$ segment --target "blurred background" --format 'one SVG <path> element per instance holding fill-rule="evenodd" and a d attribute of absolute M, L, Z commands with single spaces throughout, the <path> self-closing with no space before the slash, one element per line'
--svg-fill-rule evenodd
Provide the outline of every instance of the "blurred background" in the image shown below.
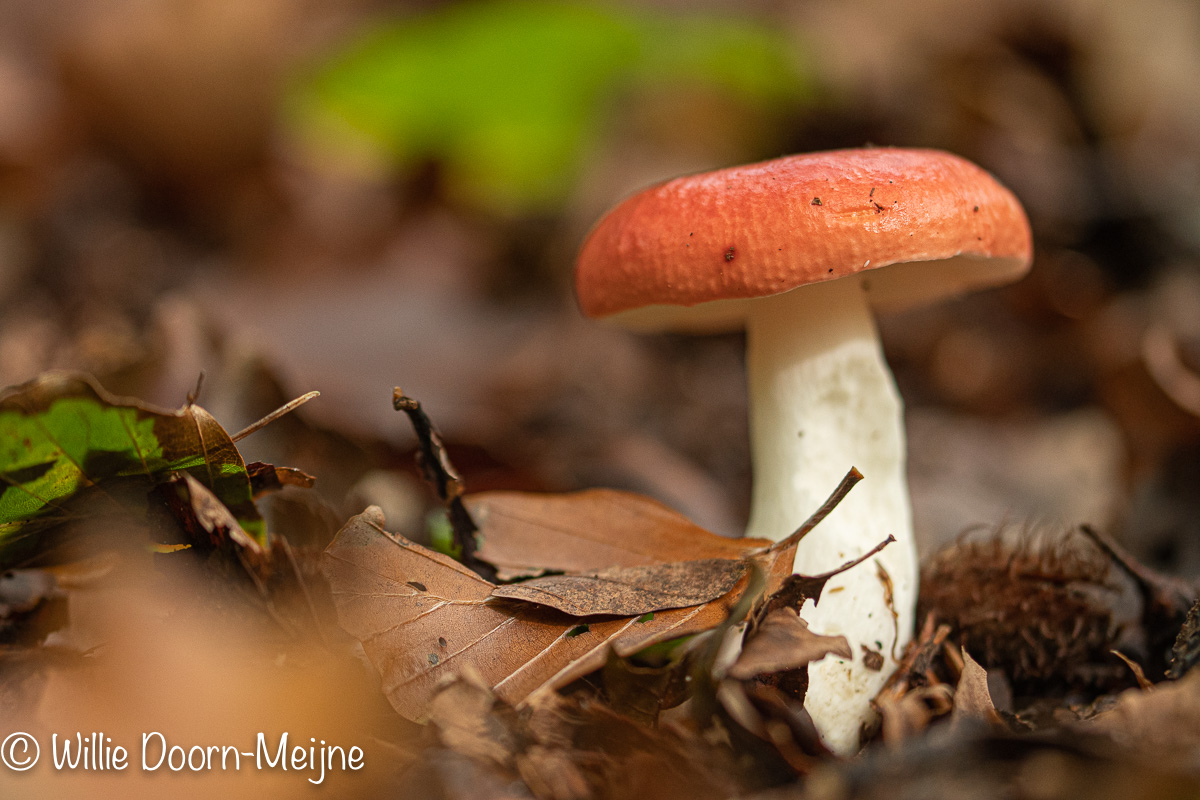
<path fill-rule="evenodd" d="M 176 408 L 205 374 L 199 401 L 233 431 L 298 393 L 318 388 L 323 397 L 244 443 L 245 454 L 316 473 L 320 499 L 282 492 L 269 509 L 276 529 L 322 536 L 369 501 L 384 505 L 391 528 L 422 537 L 430 504 L 411 467 L 408 423 L 389 406 L 393 385 L 420 399 L 445 436 L 469 487 L 563 490 L 602 485 L 649 493 L 720 533 L 738 535 L 748 507 L 749 479 L 742 337 L 636 336 L 581 318 L 571 293 L 572 256 L 590 225 L 623 195 L 668 177 L 791 153 L 868 144 L 947 148 L 981 164 L 1017 193 L 1032 218 L 1037 261 L 1021 284 L 880 320 L 886 352 L 907 403 L 917 530 L 926 552 L 971 526 L 1072 526 L 1084 521 L 1117 534 L 1152 562 L 1200 576 L 1200 81 L 1200 7 L 1189 0 L 859 0 L 662 0 L 658 2 L 385 2 L 381 0 L 0 0 L 0 385 L 18 384 L 51 367 L 89 370 L 112 390 Z"/>

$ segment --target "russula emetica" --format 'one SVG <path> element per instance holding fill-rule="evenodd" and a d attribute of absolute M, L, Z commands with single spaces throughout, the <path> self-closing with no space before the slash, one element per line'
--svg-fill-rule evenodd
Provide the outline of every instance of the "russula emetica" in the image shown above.
<path fill-rule="evenodd" d="M 894 534 L 897 541 L 878 556 L 830 580 L 818 605 L 801 613 L 816 633 L 847 636 L 856 655 L 864 646 L 885 656 L 883 670 L 871 670 L 860 656 L 850 661 L 830 657 L 812 665 L 805 705 L 827 744 L 838 752 L 854 752 L 874 696 L 910 637 L 918 585 L 918 567 L 905 474 L 905 444 L 902 404 L 879 344 L 871 308 L 894 310 L 1016 280 L 1031 264 L 1031 234 L 1026 216 L 1015 196 L 980 167 L 947 152 L 873 147 L 800 155 L 671 180 L 632 196 L 610 211 L 590 232 L 577 259 L 576 293 L 583 312 L 637 329 L 714 331 L 745 326 L 754 483 L 748 535 L 778 540 L 788 535 L 819 505 L 852 465 L 866 478 L 798 549 L 794 570 L 814 575 L 837 567 Z M 884 570 L 891 585 L 892 609 L 886 601 Z"/>

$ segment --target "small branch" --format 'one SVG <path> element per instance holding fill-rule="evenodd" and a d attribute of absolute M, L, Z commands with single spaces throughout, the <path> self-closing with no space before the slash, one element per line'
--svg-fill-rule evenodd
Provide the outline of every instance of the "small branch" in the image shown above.
<path fill-rule="evenodd" d="M 1106 555 L 1134 581 L 1141 590 L 1145 598 L 1159 610 L 1171 616 L 1183 617 L 1194 601 L 1197 594 L 1196 587 L 1182 579 L 1160 573 L 1145 566 L 1110 536 L 1088 525 L 1079 525 L 1079 531 Z"/>
<path fill-rule="evenodd" d="M 393 394 L 393 407 L 407 414 L 419 441 L 417 463 L 425 480 L 430 484 L 446 509 L 455 542 L 461 551 L 460 562 L 487 580 L 495 582 L 496 572 L 494 568 L 476 556 L 477 545 L 475 535 L 479 529 L 462 502 L 464 491 L 463 483 L 450 461 L 440 437 L 429 418 L 422 409 L 419 402 L 405 395 L 400 388 L 396 387 Z"/>
<path fill-rule="evenodd" d="M 231 436 L 233 442 L 237 442 L 303 405 L 321 394 L 317 391 L 312 391 L 306 394 L 296 398 Z"/>
<path fill-rule="evenodd" d="M 827 580 L 832 577 L 848 570 L 862 563 L 871 557 L 884 549 L 887 545 L 896 541 L 894 535 L 889 535 L 886 539 L 864 554 L 852 560 L 846 562 L 842 565 L 834 569 L 827 572 L 812 576 L 804 576 L 812 580 Z"/>
<path fill-rule="evenodd" d="M 206 375 L 204 370 L 200 370 L 194 389 L 187 395 L 186 404 L 189 407 L 195 405 L 200 395 Z"/>

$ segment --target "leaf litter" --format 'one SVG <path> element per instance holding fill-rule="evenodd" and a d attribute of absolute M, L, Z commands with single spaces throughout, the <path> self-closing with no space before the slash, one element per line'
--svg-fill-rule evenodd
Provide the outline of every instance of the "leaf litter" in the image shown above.
<path fill-rule="evenodd" d="M 750 565 L 765 576 L 765 595 L 774 595 L 789 579 L 796 546 L 862 477 L 853 469 L 829 498 L 794 534 L 776 544 L 750 540 L 724 540 L 706 531 L 700 542 L 737 558 L 673 562 L 681 545 L 677 537 L 662 544 L 642 529 L 636 539 L 615 537 L 639 563 L 583 574 L 553 576 L 500 587 L 453 560 L 385 530 L 382 512 L 375 506 L 349 521 L 326 550 L 323 566 L 342 627 L 357 639 L 382 675 L 384 692 L 400 714 L 414 720 L 425 717 L 440 680 L 469 667 L 504 701 L 517 705 L 533 694 L 561 687 L 604 666 L 610 652 L 625 658 L 654 644 L 713 629 L 725 622 L 751 585 Z M 531 507 L 546 529 L 567 529 L 569 535 L 543 538 L 541 563 L 547 568 L 562 568 L 557 553 L 568 563 L 575 542 L 585 541 L 585 550 L 594 555 L 595 516 L 603 517 L 604 499 L 613 499 L 621 510 L 640 506 L 622 494 L 583 496 L 584 509 L 565 525 L 553 525 L 545 500 L 506 494 L 504 525 L 521 516 L 522 506 Z M 422 463 L 437 481 L 454 474 L 426 421 L 416 417 L 414 426 L 422 443 Z M 706 577 L 710 585 L 682 594 L 674 589 L 682 581 Z M 491 514 L 483 514 L 484 526 L 470 525 L 486 542 L 504 538 L 490 533 Z M 437 492 L 444 499 L 462 495 L 457 483 Z M 652 514 L 664 515 L 656 504 L 640 504 Z M 676 578 L 664 590 L 663 576 Z M 874 550 L 843 569 L 874 554 Z"/>
<path fill-rule="evenodd" d="M 749 581 L 744 574 L 729 592 L 703 604 L 635 616 L 571 616 L 547 606 L 492 597 L 496 586 L 451 559 L 385 530 L 381 512 L 374 507 L 348 522 L 327 549 L 323 566 L 343 628 L 362 643 L 367 654 L 383 675 L 385 692 L 402 716 L 421 719 L 442 676 L 456 673 L 462 664 L 471 664 L 500 698 L 515 704 L 538 690 L 560 687 L 603 666 L 609 649 L 624 657 L 656 643 L 711 629 L 724 620 Z M 792 549 L 770 555 L 769 564 L 776 585 L 790 572 Z"/>
<path fill-rule="evenodd" d="M 254 503 L 254 496 L 284 483 L 304 483 L 308 476 L 286 468 L 257 465 L 252 475 L 231 437 L 209 413 L 192 401 L 173 412 L 109 394 L 87 375 L 67 373 L 49 373 L 0 395 L 0 569 L 27 563 L 58 542 L 43 533 L 93 514 L 145 514 L 148 490 L 174 484 L 203 530 L 250 552 L 260 553 L 268 544 L 266 524 Z M 243 436 L 257 429 L 257 424 L 238 435 Z M 219 526 L 211 520 L 215 515 L 223 518 Z M 316 394 L 311 393 L 293 403 L 298 404 Z"/>
<path fill-rule="evenodd" d="M 382 514 L 372 508 L 347 523 L 320 562 L 333 594 L 319 584 L 309 606 L 331 601 L 339 622 L 373 661 L 392 707 L 404 716 L 428 720 L 430 736 L 377 743 L 403 773 L 406 790 L 451 796 L 564 798 L 648 796 L 727 797 L 790 783 L 798 774 L 814 776 L 777 796 L 847 798 L 867 795 L 823 793 L 829 775 L 842 782 L 850 774 L 825 751 L 802 705 L 804 667 L 827 654 L 850 657 L 844 639 L 811 633 L 795 611 L 805 599 L 818 598 L 830 575 L 789 575 L 794 541 L 780 544 L 717 537 L 651 499 L 603 489 L 558 496 L 503 492 L 467 496 L 430 423 L 422 451 L 461 541 L 475 545 L 476 567 L 519 582 L 499 585 L 457 562 L 384 530 Z M 958 646 L 988 622 L 990 596 L 971 615 L 947 614 L 945 593 L 876 700 L 881 723 L 869 737 L 898 745 L 891 759 L 874 750 L 855 770 L 900 787 L 919 769 L 944 780 L 966 768 L 980 792 L 1012 785 L 1012 768 L 991 774 L 993 753 L 1008 746 L 1024 774 L 1043 775 L 1052 755 L 1083 777 L 1121 769 L 1124 762 L 1089 743 L 1110 741 L 1147 757 L 1165 754 L 1177 765 L 1200 754 L 1187 720 L 1197 695 L 1192 665 L 1196 637 L 1183 621 L 1195 587 L 1151 573 L 1099 534 L 1090 533 L 1101 552 L 1137 585 L 1144 603 L 1140 625 L 1179 637 L 1171 666 L 1183 679 L 1132 690 L 1091 706 L 1058 706 L 1053 718 L 1015 707 L 1007 681 L 1022 662 L 1008 650 L 994 648 L 982 664 Z M 76 495 L 135 479 L 165 495 L 188 539 L 244 559 L 259 546 L 234 509 L 205 480 L 204 450 L 185 469 L 78 470 Z M 37 643 L 56 625 L 46 611 L 115 568 L 104 558 L 0 574 L 0 631 L 37 631 Z M 5 645 L 0 658 L 10 676 L 0 693 L 14 702 L 46 683 L 35 676 L 81 661 L 73 647 Z M 1094 580 L 1071 562 L 976 548 L 976 555 L 1008 566 L 1027 596 L 1052 598 L 1062 568 L 1066 587 Z M 252 499 L 284 487 L 310 487 L 313 479 L 300 471 L 221 457 Z M 62 520 L 59 506 L 78 513 L 69 492 L 22 521 L 39 532 Z M 262 556 L 276 561 L 284 551 L 300 577 L 304 557 L 280 540 Z M 858 477 L 854 474 L 793 538 L 806 534 Z M 978 574 L 979 565 L 950 569 L 943 560 L 941 577 L 953 584 Z M 903 746 L 924 736 L 931 765 L 922 767 Z M 1168 765 L 1154 786 L 1195 786 Z M 1031 729 L 1050 731 L 1043 740 L 999 739 Z M 9 491 L 15 484 L 38 476 L 6 468 Z M 1131 666 L 1145 663 L 1143 651 L 1121 648 Z M 944 720 L 952 721 L 954 739 L 933 737 Z M 279 589 L 274 579 L 256 590 L 267 597 Z M 157 413 L 129 400 L 134 416 Z M 1093 659 L 1078 649 L 1066 657 Z"/>

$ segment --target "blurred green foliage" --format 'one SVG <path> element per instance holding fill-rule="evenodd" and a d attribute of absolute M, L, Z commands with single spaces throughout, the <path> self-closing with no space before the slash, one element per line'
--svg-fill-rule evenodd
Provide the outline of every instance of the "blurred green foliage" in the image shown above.
<path fill-rule="evenodd" d="M 365 144 L 399 169 L 432 157 L 443 166 L 448 188 L 456 197 L 495 211 L 528 212 L 554 207 L 570 187 L 580 160 L 622 91 L 646 85 L 700 85 L 724 90 L 743 102 L 767 109 L 801 99 L 806 85 L 785 38 L 761 24 L 742 19 L 661 16 L 618 7 L 519 0 L 455 5 L 426 16 L 389 23 L 372 31 L 336 55 L 298 85 L 291 97 L 292 120 L 309 141 L 334 150 Z"/>
<path fill-rule="evenodd" d="M 36 379 L 0 394 L 0 571 L 24 562 L 56 543 L 38 534 L 84 516 L 70 502 L 86 492 L 100 492 L 112 508 L 122 508 L 115 486 L 134 486 L 131 513 L 144 517 L 149 489 L 167 484 L 175 473 L 186 472 L 212 491 L 236 519 L 243 531 L 261 546 L 268 546 L 266 526 L 254 503 L 251 482 L 244 460 L 227 432 L 206 411 L 192 404 L 174 413 L 153 409 L 137 402 L 109 395 L 88 376 L 65 373 L 46 373 Z"/>

